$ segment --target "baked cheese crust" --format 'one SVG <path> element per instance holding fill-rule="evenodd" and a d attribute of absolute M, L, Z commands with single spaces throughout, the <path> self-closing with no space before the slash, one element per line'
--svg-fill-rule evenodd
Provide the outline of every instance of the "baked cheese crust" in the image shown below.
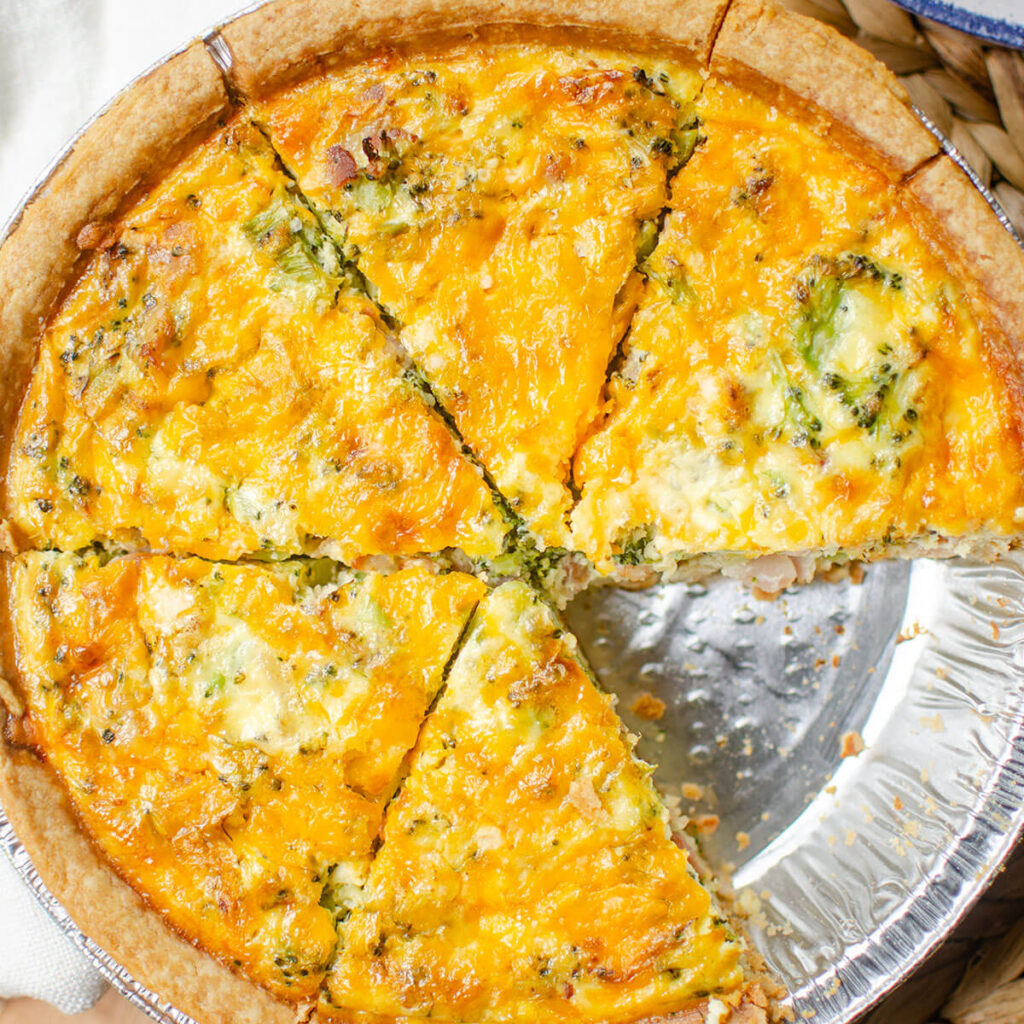
<path fill-rule="evenodd" d="M 41 751 L 65 785 L 81 822 L 117 870 L 179 932 L 281 997 L 296 1000 L 316 992 L 335 945 L 332 913 L 320 902 L 327 888 L 336 907 L 365 880 L 383 812 L 463 627 L 485 587 L 464 574 L 435 575 L 417 566 L 389 575 L 342 572 L 323 562 L 284 562 L 272 567 L 213 564 L 198 560 L 139 555 L 106 561 L 95 555 L 29 553 L 11 563 L 8 580 L 21 691 L 27 712 L 20 725 L 24 741 Z"/>
<path fill-rule="evenodd" d="M 651 243 L 666 196 L 667 176 L 692 144 L 690 103 L 700 84 L 696 69 L 607 51 L 511 43 L 457 46 L 439 52 L 395 53 L 319 76 L 253 108 L 257 117 L 340 243 L 366 276 L 373 295 L 403 326 L 399 337 L 469 445 L 485 464 L 506 501 L 544 546 L 566 545 L 571 455 L 601 413 L 601 396 L 609 360 L 633 310 L 637 252 Z"/>
<path fill-rule="evenodd" d="M 373 304 L 344 281 L 336 253 L 258 132 L 239 118 L 192 153 L 118 222 L 88 225 L 78 243 L 96 254 L 46 332 L 12 445 L 6 495 L 7 510 L 27 546 L 77 549 L 98 542 L 231 559 L 253 552 L 328 554 L 354 565 L 370 555 L 411 556 L 457 548 L 478 559 L 500 555 L 506 526 L 485 484 L 396 356 L 390 333 Z"/>
<path fill-rule="evenodd" d="M 741 944 L 689 867 L 687 855 L 672 839 L 666 811 L 649 780 L 652 769 L 632 756 L 609 697 L 598 692 L 581 663 L 574 641 L 535 593 L 523 583 L 507 583 L 480 604 L 441 697 L 414 751 L 408 776 L 391 808 L 367 887 L 350 915 L 341 915 L 339 955 L 330 973 L 322 1011 L 346 1019 L 352 1011 L 386 1017 L 426 1017 L 446 1021 L 629 1021 L 687 1008 L 710 998 L 735 1006 L 746 990 Z"/>
<path fill-rule="evenodd" d="M 962 288 L 921 238 L 917 205 L 880 173 L 854 160 L 792 116 L 722 82 L 711 80 L 697 103 L 702 141 L 673 184 L 670 212 L 656 248 L 644 265 L 646 284 L 619 364 L 610 381 L 611 413 L 575 457 L 574 476 L 583 496 L 573 512 L 574 541 L 603 573 L 624 574 L 648 562 L 666 574 L 697 556 L 720 555 L 718 565 L 774 552 L 823 553 L 826 558 L 875 557 L 907 543 L 936 548 L 948 538 L 1018 537 L 1024 514 L 1024 462 L 1011 391 L 997 373 Z"/>

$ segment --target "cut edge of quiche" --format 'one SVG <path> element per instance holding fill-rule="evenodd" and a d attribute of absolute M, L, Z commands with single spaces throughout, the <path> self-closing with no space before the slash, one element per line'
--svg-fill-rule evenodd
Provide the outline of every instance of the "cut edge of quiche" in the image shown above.
<path fill-rule="evenodd" d="M 539 593 L 518 580 L 496 587 L 478 605 L 385 818 L 381 842 L 367 882 L 338 915 L 339 951 L 325 982 L 317 1017 L 369 1022 L 431 1018 L 441 1021 L 640 1021 L 670 1019 L 743 1022 L 768 1021 L 768 1000 L 783 994 L 705 876 L 691 838 L 674 825 L 630 736 L 614 712 L 614 698 L 601 692 L 574 639 Z"/>

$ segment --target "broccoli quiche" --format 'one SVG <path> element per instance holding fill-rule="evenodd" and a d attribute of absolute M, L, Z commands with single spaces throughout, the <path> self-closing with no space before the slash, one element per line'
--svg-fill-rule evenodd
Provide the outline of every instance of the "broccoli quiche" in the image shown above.
<path fill-rule="evenodd" d="M 400 793 L 389 810 L 383 842 L 359 901 L 339 919 L 339 949 L 320 1008 L 323 1017 L 344 1019 L 353 1005 L 384 1018 L 421 1015 L 444 1020 L 523 1021 L 636 1020 L 684 1010 L 722 1019 L 743 1003 L 740 1020 L 766 1005 L 761 991 L 746 980 L 743 943 L 694 874 L 686 852 L 673 839 L 668 817 L 651 784 L 649 767 L 633 757 L 609 697 L 598 692 L 579 659 L 574 639 L 563 631 L 549 608 L 523 583 L 506 583 L 481 602 L 447 680 L 447 684 L 417 743 Z"/>
<path fill-rule="evenodd" d="M 285 998 L 315 993 L 334 948 L 331 913 L 320 904 L 327 888 L 336 904 L 364 882 L 384 809 L 463 627 L 484 586 L 470 575 L 436 575 L 419 566 L 386 575 L 337 572 L 330 562 L 284 562 L 275 566 L 231 565 L 159 556 L 98 557 L 42 552 L 22 555 L 9 568 L 8 585 L 21 692 L 26 706 L 21 740 L 44 754 L 67 788 L 74 810 L 114 866 L 176 929 Z"/>
<path fill-rule="evenodd" d="M 895 79 L 845 38 L 762 0 L 692 0 L 573 5 L 556 0 L 402 0 L 387 13 L 351 0 L 271 0 L 158 66 L 85 130 L 25 207 L 0 248 L 3 650 L 0 800 L 41 875 L 82 929 L 152 990 L 209 1024 L 321 1021 L 475 1024 L 762 1024 L 785 1013 L 779 991 L 667 807 L 555 608 L 592 582 L 633 586 L 727 572 L 768 593 L 854 560 L 966 553 L 996 558 L 1024 534 L 1021 343 L 1024 338 L 1024 256 L 991 209 L 918 119 Z"/>
<path fill-rule="evenodd" d="M 25 544 L 73 550 L 96 542 L 230 559 L 253 553 L 331 555 L 353 565 L 370 556 L 440 555 L 454 548 L 473 559 L 500 556 L 505 525 L 485 484 L 397 355 L 390 330 L 368 298 L 352 288 L 335 251 L 260 133 L 243 117 L 234 117 L 113 223 L 87 223 L 76 236 L 79 247 L 95 255 L 41 338 L 38 360 L 11 443 L 5 495 L 11 523 Z"/>

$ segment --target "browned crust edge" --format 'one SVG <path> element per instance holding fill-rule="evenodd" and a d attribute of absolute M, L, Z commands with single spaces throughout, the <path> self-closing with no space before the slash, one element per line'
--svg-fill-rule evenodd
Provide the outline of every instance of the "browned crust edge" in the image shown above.
<path fill-rule="evenodd" d="M 733 0 L 715 41 L 710 64 L 712 73 L 810 117 L 847 150 L 899 180 L 939 152 L 938 142 L 914 113 L 907 94 L 896 78 L 873 56 L 825 24 L 780 8 L 773 0 Z"/>
<path fill-rule="evenodd" d="M 75 242 L 81 228 L 89 222 L 112 218 L 134 189 L 167 166 L 219 116 L 226 113 L 230 105 L 221 74 L 201 42 L 196 42 L 136 82 L 81 134 L 57 168 L 26 205 L 16 225 L 0 249 L 0 368 L 5 386 L 0 390 L 0 465 L 5 479 L 7 458 L 19 406 L 31 372 L 38 336 L 50 312 L 75 276 L 81 253 Z"/>
<path fill-rule="evenodd" d="M 691 52 L 699 62 L 704 63 L 729 0 L 679 0 L 667 5 L 647 0 L 457 0 L 394 0 L 385 10 L 360 0 L 276 0 L 222 27 L 219 33 L 231 51 L 233 80 L 241 91 L 255 96 L 308 73 L 320 58 L 330 54 L 354 60 L 373 50 L 439 34 L 474 37 L 482 26 L 527 25 L 535 27 L 588 29 L 624 41 L 666 44 Z"/>
<path fill-rule="evenodd" d="M 1019 433 L 1024 440 L 1024 252 L 999 220 L 991 207 L 967 176 L 949 157 L 944 155 L 926 166 L 908 180 L 904 189 L 914 202 L 918 229 L 933 243 L 957 278 L 963 283 L 994 363 L 995 370 L 1012 398 L 1017 413 Z"/>

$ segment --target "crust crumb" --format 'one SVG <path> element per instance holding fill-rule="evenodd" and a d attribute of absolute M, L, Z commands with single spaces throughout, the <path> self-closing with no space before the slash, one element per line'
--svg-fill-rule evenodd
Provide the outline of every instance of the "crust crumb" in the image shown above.
<path fill-rule="evenodd" d="M 748 848 L 750 844 L 750 839 L 749 834 L 743 831 L 738 831 L 736 834 L 736 842 L 738 850 L 742 851 Z"/>
<path fill-rule="evenodd" d="M 631 705 L 631 711 L 644 720 L 653 721 L 661 719 L 665 713 L 666 703 L 647 691 L 637 697 Z"/>
<path fill-rule="evenodd" d="M 117 235 L 116 227 L 108 223 L 98 222 L 89 222 L 79 232 L 76 238 L 76 244 L 79 249 L 84 251 L 104 249 L 109 247 L 116 241 Z"/>
<path fill-rule="evenodd" d="M 859 732 L 854 731 L 850 731 L 842 734 L 840 738 L 841 748 L 841 757 L 845 758 L 859 755 L 865 748 L 865 743 Z"/>
<path fill-rule="evenodd" d="M 697 801 L 703 799 L 704 791 L 701 786 L 690 782 L 684 782 L 682 785 L 682 794 L 685 799 Z"/>
<path fill-rule="evenodd" d="M 692 823 L 699 833 L 703 835 L 712 835 L 716 830 L 720 822 L 719 816 L 714 814 L 706 814 L 696 816 L 692 819 Z"/>

